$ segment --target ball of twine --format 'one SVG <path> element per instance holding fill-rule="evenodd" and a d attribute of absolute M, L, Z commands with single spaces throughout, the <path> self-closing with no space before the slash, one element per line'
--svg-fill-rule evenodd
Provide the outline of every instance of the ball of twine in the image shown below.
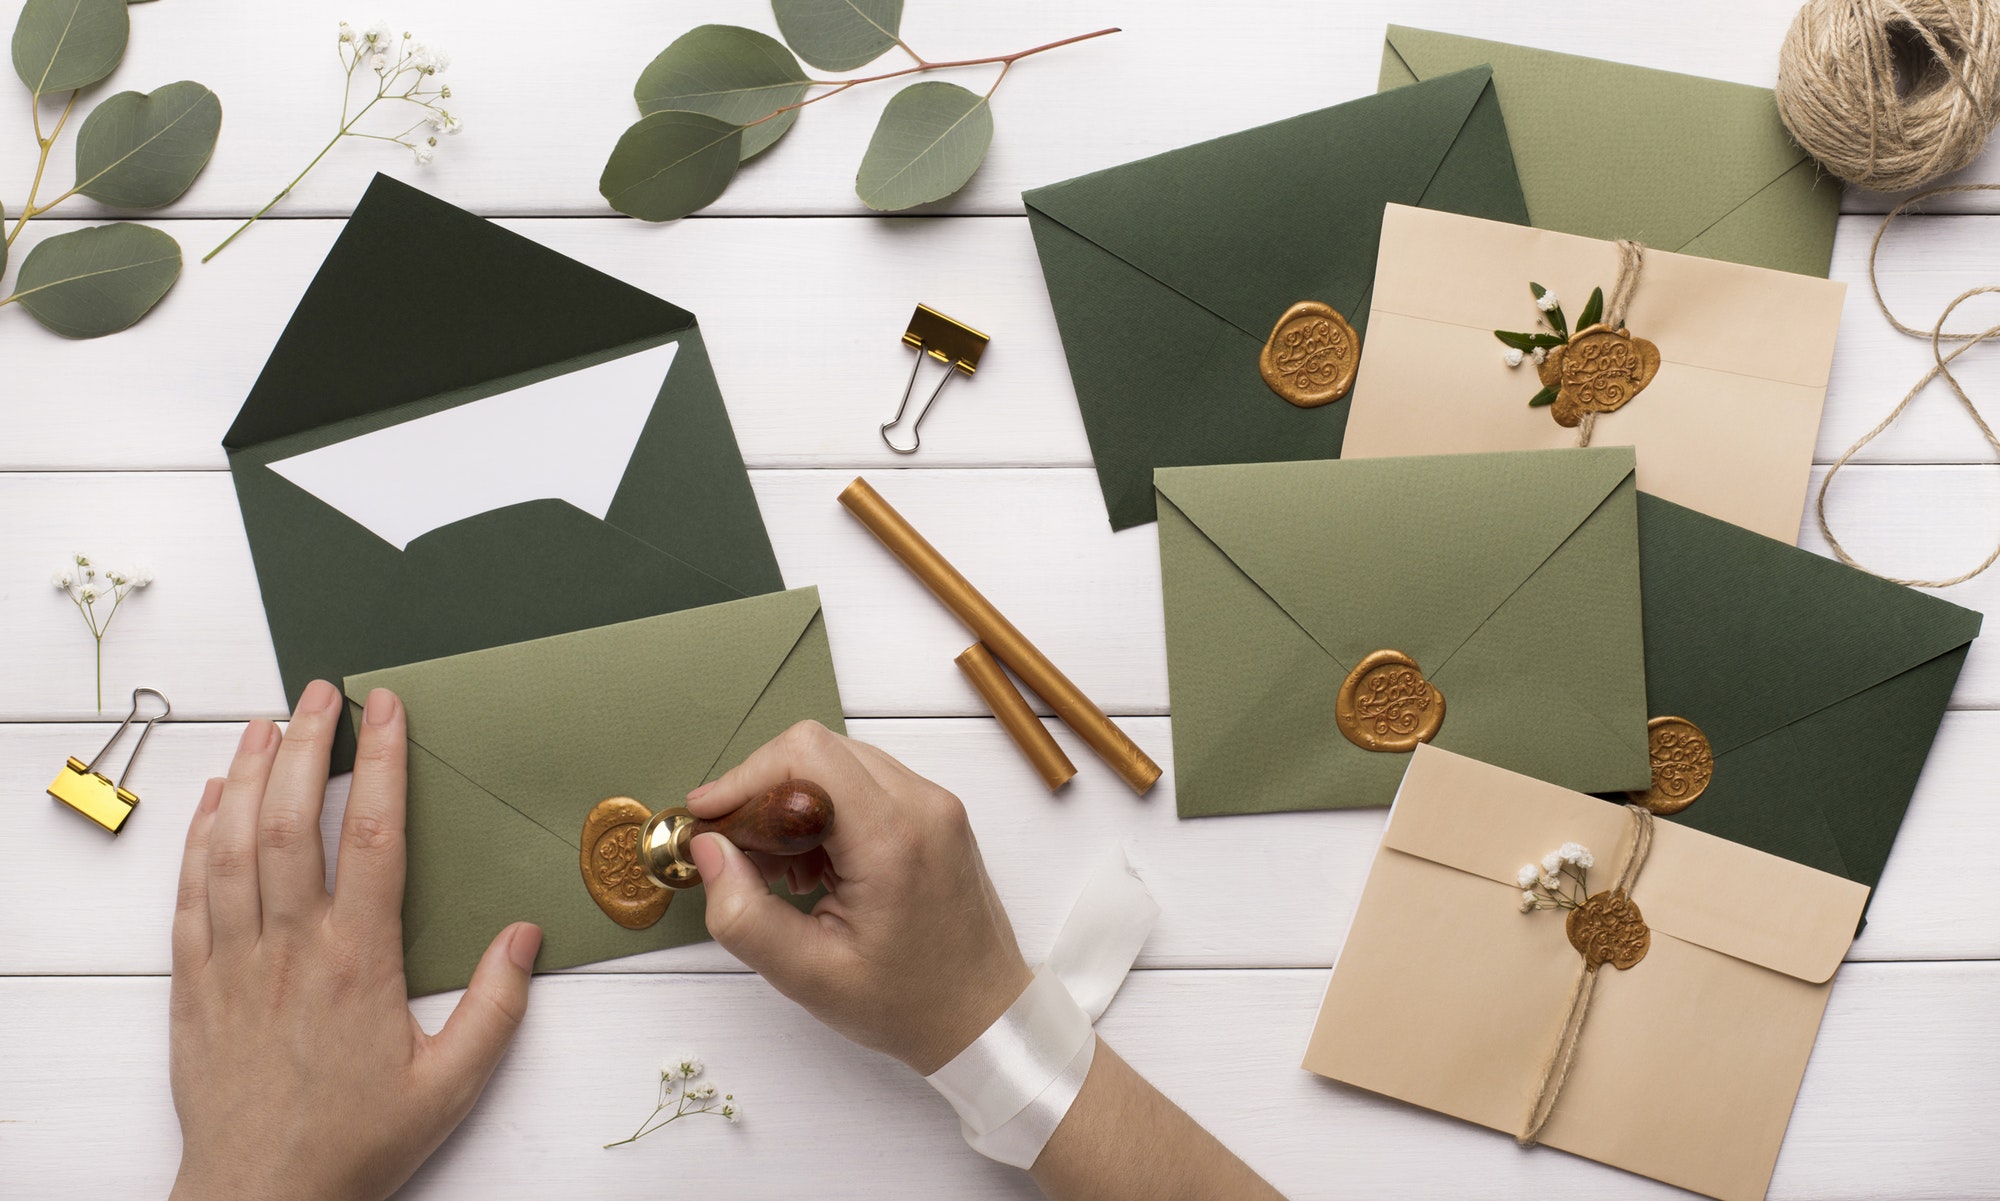
<path fill-rule="evenodd" d="M 1780 116 L 1798 143 L 1835 175 L 1860 187 L 1893 192 L 1923 186 L 1972 162 L 2000 117 L 2000 0 L 1810 0 L 1795 18 L 1781 49 L 1776 95 Z"/>

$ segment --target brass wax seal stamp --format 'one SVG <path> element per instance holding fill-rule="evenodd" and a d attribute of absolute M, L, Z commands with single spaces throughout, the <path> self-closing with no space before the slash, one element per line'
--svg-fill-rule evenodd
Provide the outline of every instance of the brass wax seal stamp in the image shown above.
<path fill-rule="evenodd" d="M 1588 971 L 1594 972 L 1607 962 L 1621 970 L 1628 970 L 1644 959 L 1650 948 L 1650 932 L 1639 909 L 1623 889 L 1596 893 L 1579 907 L 1569 911 L 1565 924 L 1567 938 L 1583 958 Z"/>
<path fill-rule="evenodd" d="M 1417 745 L 1431 740 L 1441 728 L 1445 706 L 1444 696 L 1423 675 L 1415 660 L 1397 650 L 1381 649 L 1366 656 L 1345 679 L 1335 701 L 1335 721 L 1345 738 L 1366 750 L 1395 753 L 1413 751 Z"/>
<path fill-rule="evenodd" d="M 585 889 L 601 909 L 618 924 L 634 931 L 652 926 L 664 915 L 675 891 L 697 887 L 703 882 L 690 852 L 693 839 L 703 833 L 718 833 L 743 851 L 782 856 L 800 855 L 819 847 L 832 831 L 835 814 L 831 798 L 819 785 L 805 779 L 786 780 L 717 820 L 695 818 L 684 806 L 655 812 L 631 797 L 611 797 L 596 804 L 587 815 L 580 844 L 580 862 Z"/>
<path fill-rule="evenodd" d="M 1700 797 L 1712 779 L 1714 768 L 1712 747 L 1703 732 L 1689 720 L 1674 716 L 1659 716 L 1648 721 L 1649 756 L 1652 774 L 1652 784 L 1644 793 L 1629 793 L 1631 801 L 1658 815 L 1672 815 L 1685 809 Z"/>
<path fill-rule="evenodd" d="M 1566 429 L 1578 426 L 1586 413 L 1614 413 L 1651 383 L 1662 361 L 1657 347 L 1648 340 L 1633 337 L 1627 330 L 1596 324 L 1577 332 L 1564 344 L 1551 348 L 1537 370 L 1543 385 L 1559 389 L 1551 407 L 1554 420 Z"/>
<path fill-rule="evenodd" d="M 619 925 L 634 930 L 649 928 L 665 914 L 673 893 L 650 879 L 638 853 L 642 831 L 653 815 L 648 807 L 629 797 L 613 797 L 596 804 L 587 816 L 580 845 L 580 864 L 586 889 L 599 907 Z"/>
<path fill-rule="evenodd" d="M 1267 385 L 1287 402 L 1302 408 L 1317 407 L 1342 398 L 1353 386 L 1359 361 L 1359 337 L 1345 318 L 1332 307 L 1317 301 L 1301 301 L 1288 308 L 1274 326 L 1259 356 L 1259 370 Z"/>

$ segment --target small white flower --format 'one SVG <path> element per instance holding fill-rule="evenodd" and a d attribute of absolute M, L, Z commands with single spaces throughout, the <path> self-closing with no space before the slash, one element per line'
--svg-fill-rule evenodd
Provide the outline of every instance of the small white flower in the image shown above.
<path fill-rule="evenodd" d="M 151 584 L 156 578 L 153 570 L 149 567 L 142 566 L 134 570 L 131 576 L 132 583 L 135 588 L 144 588 Z"/>
<path fill-rule="evenodd" d="M 674 1073 L 684 1079 L 690 1079 L 700 1076 L 704 1070 L 704 1066 L 699 1058 L 691 1055 L 686 1055 L 671 1061 Z"/>
<path fill-rule="evenodd" d="M 129 583 L 128 578 L 123 572 L 116 570 L 107 570 L 105 574 L 105 579 L 115 586 L 121 586 Z"/>
<path fill-rule="evenodd" d="M 1520 366 L 1524 359 L 1524 352 L 1518 348 L 1509 347 L 1503 351 L 1503 359 L 1508 367 L 1513 368 Z"/>
<path fill-rule="evenodd" d="M 1525 889 L 1530 888 L 1539 880 L 1540 873 L 1538 868 L 1533 864 L 1523 864 L 1517 875 L 1517 881 L 1520 887 Z"/>
<path fill-rule="evenodd" d="M 446 110 L 438 109 L 430 112 L 425 119 L 430 127 L 446 135 L 456 135 L 462 127 L 462 121 Z"/>
<path fill-rule="evenodd" d="M 392 31 L 385 21 L 378 20 L 374 23 L 361 35 L 363 40 L 369 47 L 379 49 L 385 47 L 392 38 Z"/>
<path fill-rule="evenodd" d="M 342 21 L 338 27 L 338 41 L 343 44 L 353 44 L 359 36 L 349 23 Z"/>
<path fill-rule="evenodd" d="M 450 55 L 439 48 L 420 43 L 413 42 L 408 45 L 407 52 L 411 66 L 427 75 L 434 75 L 447 71 L 450 61 Z"/>
<path fill-rule="evenodd" d="M 726 1120 L 733 1124 L 740 1120 L 742 1113 L 741 1106 L 731 1102 L 723 1105 L 719 1112 Z"/>
<path fill-rule="evenodd" d="M 387 55 L 379 52 L 372 56 L 370 63 L 371 69 L 379 74 L 384 73 L 389 65 Z"/>
<path fill-rule="evenodd" d="M 434 151 L 430 145 L 420 144 L 412 148 L 415 161 L 417 165 L 422 166 L 430 164 L 435 156 Z"/>
<path fill-rule="evenodd" d="M 445 85 L 440 88 L 439 96 L 443 99 L 449 99 L 451 96 L 451 90 L 449 85 Z"/>
<path fill-rule="evenodd" d="M 1573 861 L 1578 868 L 1586 870 L 1594 866 L 1594 855 L 1586 848 L 1578 847 L 1578 855 Z"/>
<path fill-rule="evenodd" d="M 79 598 L 84 604 L 89 605 L 93 604 L 98 598 L 98 594 L 95 588 L 87 585 L 80 590 Z"/>
<path fill-rule="evenodd" d="M 1560 306 L 1560 302 L 1556 294 L 1551 291 L 1547 291 L 1536 300 L 1536 306 L 1542 312 L 1547 313 Z"/>
<path fill-rule="evenodd" d="M 713 1084 L 702 1084 L 704 1085 L 693 1086 L 685 1090 L 688 1097 L 694 1100 L 705 1101 L 716 1096 L 717 1090 Z"/>
<path fill-rule="evenodd" d="M 80 567 L 88 567 L 91 563 L 83 553 L 77 553 L 72 556 L 75 564 Z"/>
<path fill-rule="evenodd" d="M 1538 347 L 1533 350 L 1531 358 L 1532 363 L 1537 366 L 1541 365 L 1547 360 L 1547 349 L 1543 347 Z"/>
<path fill-rule="evenodd" d="M 1523 891 L 1521 895 L 1520 911 L 1524 913 L 1529 912 L 1535 909 L 1537 902 L 1536 894 L 1530 891 Z"/>
<path fill-rule="evenodd" d="M 1551 874 L 1543 876 L 1540 882 L 1542 887 L 1552 893 L 1560 891 L 1562 882 L 1558 876 Z"/>
<path fill-rule="evenodd" d="M 1541 865 L 1544 873 L 1552 875 L 1558 871 L 1564 861 L 1559 851 L 1550 851 L 1543 859 Z"/>
<path fill-rule="evenodd" d="M 56 589 L 66 591 L 73 586 L 73 577 L 65 571 L 59 570 L 52 575 L 51 582 Z"/>

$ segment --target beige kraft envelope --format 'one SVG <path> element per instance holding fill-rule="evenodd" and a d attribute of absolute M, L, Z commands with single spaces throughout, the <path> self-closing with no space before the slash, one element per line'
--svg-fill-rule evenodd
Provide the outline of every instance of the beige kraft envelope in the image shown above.
<path fill-rule="evenodd" d="M 1654 822 L 1651 847 L 1630 894 L 1650 929 L 1650 950 L 1629 971 L 1602 965 L 1567 1076 L 1539 1142 L 1728 1201 L 1753 1201 L 1764 1196 L 1836 971 L 1855 931 L 1868 890 L 1861 885 L 1669 822 Z M 1303 1066 L 1311 1071 L 1511 1134 L 1521 1134 L 1584 968 L 1559 911 L 1520 912 L 1519 867 L 1572 840 L 1591 849 L 1597 861 L 1588 874 L 1591 892 L 1607 888 L 1632 844 L 1634 825 L 1630 810 L 1425 745 L 1414 753 L 1318 1016 Z"/>
<path fill-rule="evenodd" d="M 1845 285 L 1811 277 L 1647 249 L 1626 317 L 1629 332 L 1658 346 L 1661 366 L 1648 386 L 1619 410 L 1597 416 L 1591 444 L 1636 446 L 1639 489 L 1791 544 L 1797 540 Z M 1614 242 L 1390 204 L 1383 225 L 1368 330 L 1342 453 L 1347 458 L 1552 448 L 1577 445 L 1578 432 L 1553 421 L 1550 408 L 1526 403 L 1543 387 L 1532 363 L 1508 368 L 1494 330 L 1534 332 L 1539 314 L 1528 284 L 1536 281 L 1557 295 L 1573 330 L 1594 287 L 1612 295 L 1620 257 Z"/>

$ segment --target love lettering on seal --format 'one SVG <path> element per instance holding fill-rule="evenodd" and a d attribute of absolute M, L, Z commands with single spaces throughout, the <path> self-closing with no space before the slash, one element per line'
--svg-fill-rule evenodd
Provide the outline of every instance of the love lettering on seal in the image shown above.
<path fill-rule="evenodd" d="M 638 842 L 652 811 L 632 798 L 616 797 L 600 802 L 589 811 L 580 843 L 580 866 L 586 890 L 599 907 L 618 925 L 635 930 L 649 928 L 663 917 L 673 896 L 671 891 L 652 882 L 638 858 Z"/>
<path fill-rule="evenodd" d="M 1365 657 L 1349 674 L 1336 695 L 1335 723 L 1347 740 L 1369 751 L 1405 753 L 1434 738 L 1444 720 L 1445 702 L 1442 693 L 1426 679 L 1415 660 L 1399 651 L 1384 648 Z"/>
<path fill-rule="evenodd" d="M 1688 719 L 1674 716 L 1659 716 L 1648 721 L 1648 729 L 1652 784 L 1644 793 L 1630 793 L 1630 800 L 1661 816 L 1673 815 L 1689 807 L 1701 796 L 1713 778 L 1714 758 L 1711 744 L 1702 731 Z"/>
<path fill-rule="evenodd" d="M 1341 398 L 1352 388 L 1359 362 L 1359 336 L 1340 312 L 1319 301 L 1300 301 L 1286 310 L 1277 321 L 1259 355 L 1260 374 L 1271 389 L 1288 402 L 1300 408 L 1317 407 Z"/>
<path fill-rule="evenodd" d="M 1650 948 L 1650 931 L 1639 909 L 1622 888 L 1593 894 L 1579 907 L 1569 911 L 1565 923 L 1568 940 L 1583 958 L 1588 971 L 1595 972 L 1607 962 L 1620 970 L 1628 970 L 1644 959 Z"/>

